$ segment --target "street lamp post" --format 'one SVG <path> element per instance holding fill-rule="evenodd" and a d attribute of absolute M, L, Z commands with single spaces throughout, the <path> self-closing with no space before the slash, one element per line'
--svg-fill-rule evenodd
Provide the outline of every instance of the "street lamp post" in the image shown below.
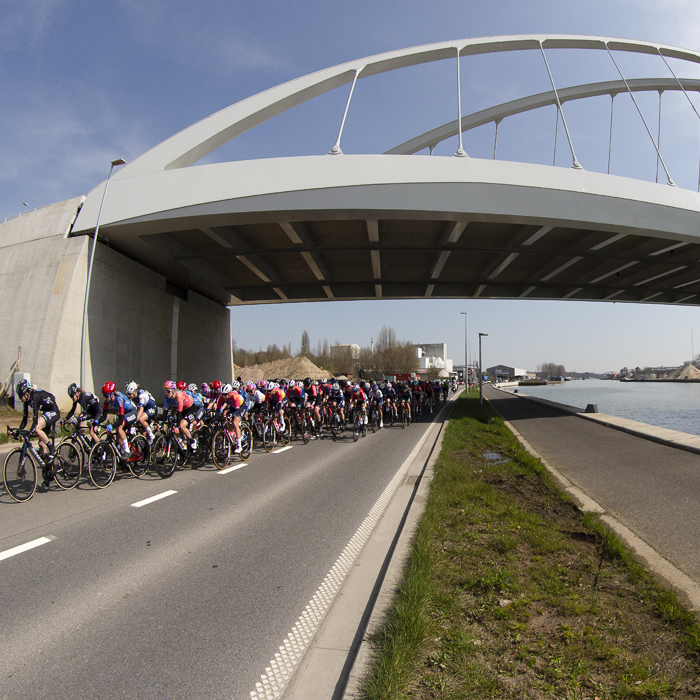
<path fill-rule="evenodd" d="M 480 401 L 480 405 L 484 404 L 483 403 L 483 391 L 482 364 L 481 341 L 481 338 L 489 335 L 484 333 L 479 333 L 479 385 Z"/>
<path fill-rule="evenodd" d="M 468 391 L 468 360 L 467 337 L 467 312 L 460 312 L 460 314 L 465 316 L 464 323 L 465 321 L 465 344 L 464 349 L 465 353 L 464 372 L 464 377 L 465 387 Z"/>
<path fill-rule="evenodd" d="M 86 339 L 87 317 L 91 279 L 93 265 L 96 246 L 99 231 L 100 219 L 109 181 L 114 167 L 127 163 L 124 159 L 119 158 L 111 162 L 110 168 L 103 193 L 100 206 L 98 213 L 89 263 L 84 302 L 84 308 L 82 324 L 81 337 L 80 368 L 80 384 L 81 388 L 85 388 L 85 349 Z"/>

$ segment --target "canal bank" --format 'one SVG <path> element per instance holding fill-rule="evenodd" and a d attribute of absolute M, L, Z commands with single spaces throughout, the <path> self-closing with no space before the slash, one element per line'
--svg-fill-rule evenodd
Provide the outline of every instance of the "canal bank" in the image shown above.
<path fill-rule="evenodd" d="M 583 414 L 580 409 L 487 387 L 484 394 L 527 448 L 536 454 L 584 509 L 599 512 L 603 520 L 632 548 L 647 567 L 679 592 L 695 612 L 700 611 L 700 560 L 696 544 L 700 534 L 700 442 L 697 436 L 602 414 Z"/>

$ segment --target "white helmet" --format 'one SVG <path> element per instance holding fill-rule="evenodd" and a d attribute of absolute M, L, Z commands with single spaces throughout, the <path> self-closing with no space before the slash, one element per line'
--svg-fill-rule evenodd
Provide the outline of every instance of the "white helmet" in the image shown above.
<path fill-rule="evenodd" d="M 226 384 L 222 386 L 221 391 L 222 394 L 227 394 L 231 392 L 233 388 L 231 384 Z"/>
<path fill-rule="evenodd" d="M 136 382 L 132 380 L 127 383 L 125 387 L 125 391 L 127 394 L 131 394 L 137 390 L 138 386 Z"/>
<path fill-rule="evenodd" d="M 192 383 L 186 388 L 191 392 L 196 394 L 197 392 L 198 394 L 199 389 L 196 384 Z"/>

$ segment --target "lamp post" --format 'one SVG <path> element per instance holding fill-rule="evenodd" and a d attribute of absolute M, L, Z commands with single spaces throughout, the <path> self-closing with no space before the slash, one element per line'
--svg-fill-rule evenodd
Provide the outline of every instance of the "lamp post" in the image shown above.
<path fill-rule="evenodd" d="M 465 339 L 464 352 L 465 359 L 464 366 L 465 364 L 464 373 L 464 379 L 465 387 L 468 392 L 468 360 L 467 337 L 467 312 L 460 312 L 460 314 L 465 316 L 464 323 L 465 321 Z"/>
<path fill-rule="evenodd" d="M 484 333 L 479 333 L 479 385 L 480 401 L 480 405 L 484 404 L 483 403 L 483 391 L 482 384 L 483 386 L 482 373 L 482 363 L 481 342 L 481 338 L 489 335 Z"/>
<path fill-rule="evenodd" d="M 81 388 L 85 388 L 85 351 L 88 305 L 92 271 L 96 246 L 99 231 L 100 219 L 109 181 L 114 167 L 127 163 L 124 159 L 119 158 L 111 162 L 110 168 L 103 193 L 100 206 L 98 213 L 89 263 L 84 303 L 84 308 L 82 324 L 81 337 L 80 370 L 80 384 Z"/>

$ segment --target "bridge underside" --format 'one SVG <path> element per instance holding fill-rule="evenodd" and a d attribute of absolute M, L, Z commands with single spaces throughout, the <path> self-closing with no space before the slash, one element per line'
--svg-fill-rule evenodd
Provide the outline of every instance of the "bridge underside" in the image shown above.
<path fill-rule="evenodd" d="M 397 180 L 395 172 L 374 172 L 377 182 L 359 181 L 350 185 L 338 173 L 352 156 L 319 158 L 335 177 L 319 178 L 330 186 L 304 188 L 303 177 L 285 158 L 265 163 L 297 174 L 302 186 L 262 192 L 254 187 L 248 196 L 205 200 L 192 196 L 169 208 L 156 192 L 146 207 L 133 206 L 132 216 L 118 220 L 125 202 L 131 202 L 125 183 L 135 192 L 133 178 L 109 184 L 114 219 L 100 229 L 114 248 L 155 268 L 175 287 L 193 290 L 226 305 L 333 300 L 421 298 L 474 298 L 615 301 L 694 305 L 700 303 L 700 247 L 697 194 L 675 188 L 562 168 L 440 158 L 392 156 L 392 166 L 419 163 L 422 170 L 440 160 L 450 168 L 469 167 L 470 182 Z M 201 178 L 227 168 L 237 190 L 246 178 L 245 162 L 181 169 L 177 177 L 191 177 L 201 191 Z M 89 210 L 78 219 L 89 222 Z"/>

